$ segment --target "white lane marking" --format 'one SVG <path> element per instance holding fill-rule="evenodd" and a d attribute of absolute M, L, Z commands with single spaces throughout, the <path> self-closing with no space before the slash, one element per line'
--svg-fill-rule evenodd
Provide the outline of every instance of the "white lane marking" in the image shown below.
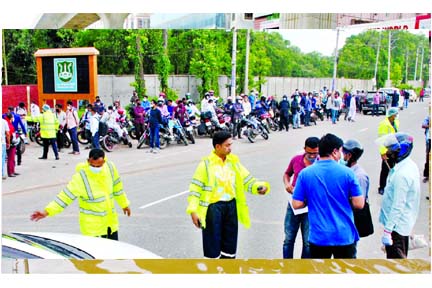
<path fill-rule="evenodd" d="M 360 130 L 358 131 L 360 132 L 364 132 L 368 130 L 370 128 L 364 128 Z"/>
<path fill-rule="evenodd" d="M 160 203 L 176 197 L 180 196 L 184 194 L 189 193 L 189 190 L 185 190 L 187 191 L 184 191 L 174 195 L 166 197 L 157 201 L 152 202 L 148 204 L 144 205 L 138 208 L 141 209 L 147 208 L 149 207 Z"/>

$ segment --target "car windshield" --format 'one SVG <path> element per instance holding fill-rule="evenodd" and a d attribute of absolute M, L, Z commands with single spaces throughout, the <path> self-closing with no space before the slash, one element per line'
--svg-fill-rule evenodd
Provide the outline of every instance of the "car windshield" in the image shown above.
<path fill-rule="evenodd" d="M 2 258 L 17 259 L 41 259 L 41 257 L 37 256 L 27 252 L 14 248 L 3 245 L 2 246 Z"/>
<path fill-rule="evenodd" d="M 38 244 L 46 249 L 51 250 L 60 255 L 67 258 L 78 259 L 96 259 L 92 255 L 78 248 L 61 242 L 46 238 L 37 236 L 18 233 L 14 233 L 12 234 L 22 238 L 32 243 L 28 244 Z"/>

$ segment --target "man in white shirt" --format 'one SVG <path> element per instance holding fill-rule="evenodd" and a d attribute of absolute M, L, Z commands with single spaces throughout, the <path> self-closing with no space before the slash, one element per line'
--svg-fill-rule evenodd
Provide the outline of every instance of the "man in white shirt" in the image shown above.
<path fill-rule="evenodd" d="M 31 116 L 34 117 L 38 117 L 40 114 L 40 109 L 38 105 L 37 106 L 36 101 L 32 101 L 31 106 L 30 104 L 30 108 Z"/>
<path fill-rule="evenodd" d="M 1 130 L 1 134 L 2 154 L 2 179 L 6 179 L 7 178 L 6 167 L 6 150 L 10 148 L 10 131 L 9 126 L 6 120 L 2 119 Z"/>
<path fill-rule="evenodd" d="M 64 106 L 61 104 L 56 104 L 55 114 L 59 122 L 59 129 L 57 132 L 57 142 L 59 151 L 64 148 L 64 134 L 66 130 L 65 128 L 66 124 L 66 114 L 63 110 L 62 107 Z"/>
<path fill-rule="evenodd" d="M 100 149 L 99 138 L 99 122 L 100 116 L 97 112 L 98 107 L 92 106 L 91 110 L 90 123 L 90 130 L 92 137 L 91 144 L 92 142 L 92 148 L 95 148 Z"/>

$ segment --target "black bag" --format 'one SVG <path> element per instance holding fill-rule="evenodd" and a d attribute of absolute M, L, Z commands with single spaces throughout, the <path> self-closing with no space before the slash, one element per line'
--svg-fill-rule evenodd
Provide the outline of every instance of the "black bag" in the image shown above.
<path fill-rule="evenodd" d="M 99 126 L 98 130 L 99 136 L 105 136 L 107 134 L 108 130 L 108 125 L 106 123 L 99 121 Z"/>
<path fill-rule="evenodd" d="M 374 229 L 372 219 L 368 202 L 365 202 L 363 209 L 355 209 L 353 210 L 354 214 L 354 221 L 360 237 L 365 237 L 370 235 L 374 233 Z"/>
<path fill-rule="evenodd" d="M 199 136 L 200 135 L 205 135 L 206 133 L 206 126 L 204 122 L 199 125 L 197 131 Z"/>

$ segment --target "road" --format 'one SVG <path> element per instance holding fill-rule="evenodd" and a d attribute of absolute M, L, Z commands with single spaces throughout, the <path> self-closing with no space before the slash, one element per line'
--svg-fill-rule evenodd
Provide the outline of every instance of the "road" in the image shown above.
<path fill-rule="evenodd" d="M 370 176 L 370 204 L 376 231 L 373 235 L 361 239 L 358 246 L 358 258 L 373 259 L 384 259 L 385 255 L 381 250 L 381 227 L 378 222 L 378 215 L 382 196 L 377 194 L 380 166 L 380 158 L 376 144 L 377 126 L 384 116 L 376 117 L 357 114 L 356 122 L 339 121 L 335 126 L 329 121 L 319 121 L 317 125 L 287 132 L 272 132 L 268 141 L 260 139 L 254 144 L 249 143 L 247 139 L 235 140 L 232 152 L 239 155 L 242 162 L 256 178 L 269 181 L 271 185 L 271 193 L 265 196 L 247 195 L 252 225 L 249 230 L 239 227 L 238 258 L 256 258 L 273 259 L 282 257 L 282 245 L 284 237 L 284 219 L 287 203 L 287 198 L 282 181 L 282 175 L 292 157 L 302 151 L 305 139 L 310 136 L 320 137 L 329 132 L 337 135 L 343 139 L 356 138 L 364 145 L 365 151 L 359 162 Z M 184 146 L 175 144 L 165 149 L 159 154 L 146 153 L 147 149 L 141 149 L 122 147 L 116 151 L 107 155 L 117 166 L 124 183 L 124 188 L 131 202 L 132 217 L 120 216 L 120 240 L 143 247 L 165 258 L 202 258 L 201 232 L 193 226 L 189 216 L 185 213 L 188 184 L 200 159 L 211 151 L 211 140 L 207 138 L 198 138 L 195 145 Z M 79 233 L 77 203 L 72 204 L 62 214 L 36 222 L 30 222 L 30 215 L 34 210 L 41 209 L 55 196 L 70 179 L 77 163 L 86 159 L 88 150 L 81 150 L 81 155 L 76 156 L 61 152 L 59 161 L 55 161 L 51 150 L 47 161 L 37 160 L 43 149 L 32 142 L 25 152 L 22 166 L 17 166 L 17 172 L 22 174 L 15 178 L 10 178 L 2 182 L 2 231 L 42 231 Z M 400 112 L 400 130 L 408 132 L 414 136 L 415 142 L 412 157 L 422 173 L 425 159 L 425 144 L 423 131 L 421 124 L 424 118 L 429 112 L 430 98 L 422 103 L 411 103 L 409 108 Z M 416 234 L 425 234 L 430 243 L 430 202 L 424 198 L 429 194 L 429 183 L 422 185 L 420 214 L 414 230 Z M 409 258 L 430 259 L 429 248 L 410 251 Z M 299 258 L 301 251 L 301 238 L 298 234 L 294 257 Z"/>

